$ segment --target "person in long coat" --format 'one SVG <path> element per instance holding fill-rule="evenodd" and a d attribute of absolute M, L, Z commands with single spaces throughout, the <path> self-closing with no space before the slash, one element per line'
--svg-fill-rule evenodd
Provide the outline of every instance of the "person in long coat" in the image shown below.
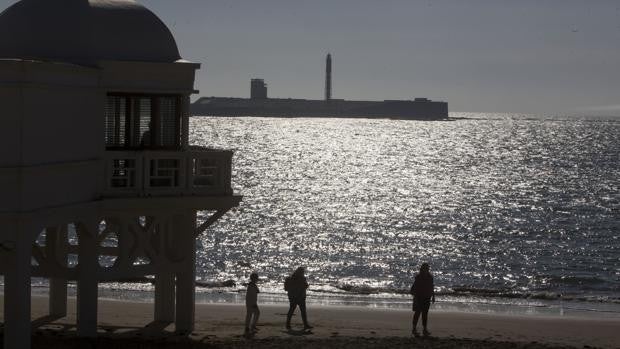
<path fill-rule="evenodd" d="M 423 335 L 428 337 L 430 333 L 427 326 L 428 322 L 428 313 L 430 306 L 430 304 L 435 302 L 434 285 L 433 275 L 430 272 L 430 268 L 428 263 L 423 263 L 420 268 L 419 272 L 416 276 L 410 292 L 413 296 L 413 304 L 412 309 L 414 313 L 412 324 L 413 325 L 412 334 L 416 337 L 420 335 L 417 331 L 417 325 L 420 315 L 422 315 Z"/>
<path fill-rule="evenodd" d="M 288 295 L 290 305 L 289 310 L 287 315 L 286 328 L 291 329 L 291 319 L 296 307 L 299 307 L 305 330 L 314 328 L 308 323 L 306 309 L 306 291 L 309 285 L 308 284 L 305 275 L 304 276 L 305 271 L 303 267 L 298 267 L 293 273 L 293 274 L 286 278 L 284 287 Z"/>

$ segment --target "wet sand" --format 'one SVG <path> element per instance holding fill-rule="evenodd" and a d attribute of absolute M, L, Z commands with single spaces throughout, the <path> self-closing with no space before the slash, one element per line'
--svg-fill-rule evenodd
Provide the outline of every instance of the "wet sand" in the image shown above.
<path fill-rule="evenodd" d="M 299 314 L 293 318 L 293 330 L 287 331 L 284 327 L 287 305 L 262 305 L 259 331 L 251 340 L 243 337 L 245 306 L 235 304 L 199 304 L 196 308 L 196 330 L 187 336 L 174 333 L 174 324 L 152 323 L 153 304 L 103 300 L 99 301 L 99 339 L 79 339 L 75 337 L 75 301 L 70 299 L 68 316 L 37 327 L 34 331 L 33 348 L 275 348 L 495 348 L 520 348 L 585 347 L 620 348 L 620 319 L 604 319 L 502 315 L 447 312 L 435 312 L 431 309 L 428 325 L 433 335 L 428 338 L 411 338 L 411 311 L 354 307 L 333 307 L 309 306 L 309 321 L 316 327 L 311 331 L 303 332 Z M 44 317 L 47 306 L 47 298 L 34 296 L 32 304 L 33 318 Z"/>

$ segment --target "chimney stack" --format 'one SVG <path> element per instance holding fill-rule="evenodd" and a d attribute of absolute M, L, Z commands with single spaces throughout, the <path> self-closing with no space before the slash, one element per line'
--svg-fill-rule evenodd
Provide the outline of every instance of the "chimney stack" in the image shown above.
<path fill-rule="evenodd" d="M 326 70 L 325 91 L 325 100 L 327 101 L 331 100 L 332 95 L 331 76 L 331 55 L 332 54 L 328 53 L 326 59 Z"/>

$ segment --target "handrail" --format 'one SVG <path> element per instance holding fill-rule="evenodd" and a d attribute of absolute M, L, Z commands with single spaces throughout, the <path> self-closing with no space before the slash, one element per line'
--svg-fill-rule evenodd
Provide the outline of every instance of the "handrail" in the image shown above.
<path fill-rule="evenodd" d="M 231 180 L 232 151 L 193 147 L 186 151 L 146 150 L 135 151 L 111 150 L 105 152 L 105 179 L 104 196 L 151 196 L 218 195 L 232 195 Z"/>

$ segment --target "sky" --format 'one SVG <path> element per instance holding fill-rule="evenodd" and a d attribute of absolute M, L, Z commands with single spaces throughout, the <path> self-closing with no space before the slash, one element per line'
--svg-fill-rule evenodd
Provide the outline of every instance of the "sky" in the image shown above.
<path fill-rule="evenodd" d="M 408 99 L 422 97 L 448 101 L 451 112 L 492 112 L 595 115 L 620 115 L 620 0 L 299 0 L 138 0 L 157 14 L 170 28 L 185 59 L 202 63 L 196 84 L 201 96 L 225 96 L 248 97 L 250 78 L 263 78 L 268 85 L 269 97 L 321 99 L 324 94 L 325 55 L 329 52 L 333 55 L 333 97 L 356 100 Z M 16 1 L 0 0 L 0 7 L 5 8 Z"/>

